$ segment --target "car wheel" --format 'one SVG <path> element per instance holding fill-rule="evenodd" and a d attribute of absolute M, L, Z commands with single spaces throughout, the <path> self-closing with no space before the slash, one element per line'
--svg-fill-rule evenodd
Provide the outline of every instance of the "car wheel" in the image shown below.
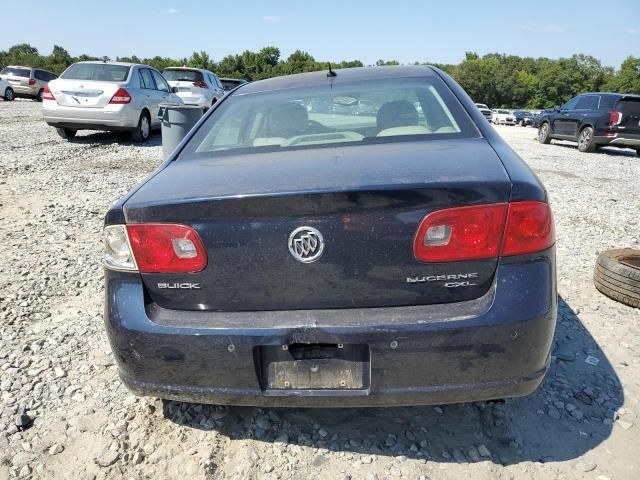
<path fill-rule="evenodd" d="M 522 120 L 521 119 L 518 123 L 520 127 L 524 127 L 525 125 L 524 121 Z"/>
<path fill-rule="evenodd" d="M 593 136 L 593 129 L 590 127 L 584 127 L 580 132 L 578 138 L 578 150 L 582 152 L 591 152 L 595 151 L 596 147 Z"/>
<path fill-rule="evenodd" d="M 76 136 L 77 130 L 72 129 L 68 128 L 56 128 L 57 133 L 61 138 L 69 140 Z"/>
<path fill-rule="evenodd" d="M 549 144 L 551 140 L 549 125 L 546 121 L 540 125 L 538 133 L 538 141 L 543 144 Z"/>
<path fill-rule="evenodd" d="M 12 101 L 15 99 L 15 95 L 13 89 L 9 87 L 7 87 L 4 93 L 4 97 L 5 101 Z"/>
<path fill-rule="evenodd" d="M 599 291 L 612 299 L 633 307 L 640 307 L 640 250 L 628 249 L 607 250 L 598 256 L 594 274 L 594 284 Z"/>
<path fill-rule="evenodd" d="M 35 100 L 39 102 L 42 102 L 43 100 L 42 96 L 43 94 L 43 89 L 40 89 L 37 94 Z"/>
<path fill-rule="evenodd" d="M 640 148 L 636 149 L 636 152 L 639 157 L 640 155 Z"/>
<path fill-rule="evenodd" d="M 131 133 L 132 139 L 136 142 L 144 142 L 148 140 L 150 136 L 151 130 L 151 126 L 149 114 L 145 111 L 143 111 L 140 116 L 139 121 L 137 126 Z"/>

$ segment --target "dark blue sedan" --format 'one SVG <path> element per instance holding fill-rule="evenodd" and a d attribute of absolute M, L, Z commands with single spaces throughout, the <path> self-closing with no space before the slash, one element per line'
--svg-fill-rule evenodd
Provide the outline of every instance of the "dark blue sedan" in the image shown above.
<path fill-rule="evenodd" d="M 213 107 L 162 166 L 112 207 L 105 219 L 106 271 L 105 324 L 122 380 L 134 393 L 172 399 L 220 404 L 276 406 L 368 406 L 452 403 L 527 395 L 536 389 L 548 369 L 556 318 L 556 282 L 553 220 L 545 190 L 534 174 L 489 125 L 464 91 L 446 73 L 431 67 L 377 67 L 308 73 L 259 81 L 241 86 Z M 350 105 L 370 105 L 365 114 L 353 114 Z"/>

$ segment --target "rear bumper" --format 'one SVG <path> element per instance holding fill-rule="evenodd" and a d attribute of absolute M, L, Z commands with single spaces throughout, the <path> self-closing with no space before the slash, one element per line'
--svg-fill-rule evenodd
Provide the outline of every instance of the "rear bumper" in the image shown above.
<path fill-rule="evenodd" d="M 122 381 L 136 394 L 187 401 L 219 404 L 302 407 L 342 407 L 455 403 L 526 395 L 536 390 L 548 367 L 556 317 L 555 259 L 552 247 L 543 253 L 499 263 L 495 285 L 481 299 L 453 304 L 387 308 L 262 312 L 190 312 L 165 310 L 153 304 L 144 305 L 143 286 L 137 274 L 106 271 L 105 325 Z M 290 345 L 294 343 L 367 344 L 370 352 L 370 383 L 363 390 L 268 390 L 260 380 L 260 358 L 256 353 L 259 347 L 270 345 Z"/>
<path fill-rule="evenodd" d="M 39 91 L 42 87 L 38 86 L 30 87 L 31 86 L 18 85 L 10 84 L 11 88 L 13 89 L 16 96 L 23 96 L 36 97 Z"/>
<path fill-rule="evenodd" d="M 136 128 L 140 113 L 130 105 L 110 105 L 104 108 L 88 108 L 70 107 L 58 105 L 55 101 L 45 100 L 43 103 L 43 113 L 44 119 L 48 125 L 55 127 L 62 127 L 78 129 L 117 130 L 124 130 Z"/>
<path fill-rule="evenodd" d="M 614 146 L 635 148 L 640 147 L 640 135 L 629 134 L 625 133 L 623 134 L 617 133 L 615 137 L 595 136 L 594 139 L 595 143 L 599 145 L 609 145 Z"/>
<path fill-rule="evenodd" d="M 212 100 L 211 100 L 204 95 L 195 95 L 184 93 L 178 92 L 176 95 L 182 100 L 185 105 L 196 105 L 205 108 L 211 107 Z"/>

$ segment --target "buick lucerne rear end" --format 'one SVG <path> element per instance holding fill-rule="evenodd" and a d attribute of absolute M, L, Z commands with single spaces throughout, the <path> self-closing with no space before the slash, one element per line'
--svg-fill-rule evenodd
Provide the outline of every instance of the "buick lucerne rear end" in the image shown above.
<path fill-rule="evenodd" d="M 537 389 L 548 367 L 556 317 L 556 283 L 553 221 L 545 189 L 524 162 L 506 145 L 459 86 L 443 72 L 431 67 L 381 67 L 308 73 L 243 84 L 215 105 L 160 168 L 112 207 L 105 220 L 106 305 L 105 323 L 122 381 L 136 394 L 217 404 L 332 407 L 452 403 L 527 395 Z M 373 107 L 364 114 L 357 107 L 364 102 Z"/>

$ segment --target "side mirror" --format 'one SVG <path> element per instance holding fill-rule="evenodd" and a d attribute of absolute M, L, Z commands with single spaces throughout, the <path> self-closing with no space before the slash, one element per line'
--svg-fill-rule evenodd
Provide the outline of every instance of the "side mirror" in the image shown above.
<path fill-rule="evenodd" d="M 557 105 L 555 107 L 554 105 L 554 110 L 556 111 L 560 111 L 561 109 L 561 107 Z"/>
<path fill-rule="evenodd" d="M 171 92 L 173 93 L 177 93 L 178 91 L 178 87 L 171 87 Z"/>

